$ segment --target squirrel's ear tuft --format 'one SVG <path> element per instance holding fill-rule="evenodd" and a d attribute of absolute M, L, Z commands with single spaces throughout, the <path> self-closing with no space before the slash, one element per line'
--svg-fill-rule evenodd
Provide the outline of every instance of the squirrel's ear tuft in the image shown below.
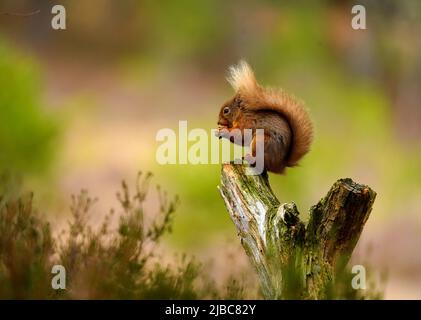
<path fill-rule="evenodd" d="M 254 90 L 258 87 L 253 71 L 247 62 L 242 59 L 238 64 L 230 67 L 229 70 L 229 75 L 227 78 L 228 81 L 234 89 L 234 90 L 239 91 L 250 92 Z"/>

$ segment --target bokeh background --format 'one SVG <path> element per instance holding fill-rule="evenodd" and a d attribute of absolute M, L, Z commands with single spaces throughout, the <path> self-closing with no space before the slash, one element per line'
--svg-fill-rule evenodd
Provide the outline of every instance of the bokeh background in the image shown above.
<path fill-rule="evenodd" d="M 252 1 L 192 0 L 170 1 L 128 0 L 124 1 L 98 0 L 82 1 L 0 0 L 0 13 L 40 12 L 28 17 L 0 14 L 0 170 L 19 174 L 26 188 L 35 192 L 35 201 L 58 231 L 69 217 L 70 196 L 85 188 L 100 199 L 94 208 L 93 224 L 117 203 L 115 193 L 122 178 L 133 182 L 138 170 L 153 171 L 156 182 L 180 198 L 173 231 L 166 239 L 165 246 L 195 255 L 200 260 L 212 263 L 211 274 L 217 279 L 241 270 L 252 273 L 217 189 L 220 165 L 158 165 L 155 160 L 157 130 L 164 128 L 178 128 L 178 120 L 187 120 L 190 128 L 215 129 L 219 106 L 233 94 L 225 79 L 228 66 L 243 58 L 252 65 L 259 80 L 264 84 L 282 87 L 305 101 L 315 122 L 316 138 L 312 150 L 298 168 L 289 171 L 286 176 L 269 176 L 272 185 L 281 202 L 295 201 L 305 218 L 310 206 L 316 203 L 338 178 L 348 177 L 371 186 L 378 194 L 373 210 L 353 257 L 353 262 L 368 265 L 376 276 L 387 274 L 384 290 L 385 298 L 421 299 L 421 214 L 420 209 L 421 169 L 421 3 L 415 0 L 395 1 L 359 1 L 367 10 L 367 30 L 352 30 L 351 25 L 353 1 Z M 54 4 L 63 4 L 67 11 L 67 31 L 54 31 L 51 27 L 51 9 Z M 150 206 L 156 200 L 151 194 Z"/>

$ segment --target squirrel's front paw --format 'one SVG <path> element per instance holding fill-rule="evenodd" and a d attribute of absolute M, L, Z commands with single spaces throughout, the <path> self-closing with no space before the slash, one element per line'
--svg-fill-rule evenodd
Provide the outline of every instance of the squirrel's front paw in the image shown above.
<path fill-rule="evenodd" d="M 222 127 L 220 126 L 215 132 L 215 136 L 219 138 L 220 139 L 225 138 L 229 139 L 230 137 L 230 132 L 226 127 Z"/>
<path fill-rule="evenodd" d="M 215 130 L 215 134 L 214 132 L 215 137 L 219 138 L 220 140 L 222 137 L 222 135 L 220 130 Z"/>

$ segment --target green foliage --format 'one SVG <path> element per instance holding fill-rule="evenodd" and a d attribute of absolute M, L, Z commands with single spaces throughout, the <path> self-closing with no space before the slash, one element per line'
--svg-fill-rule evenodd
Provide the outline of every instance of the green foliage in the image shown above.
<path fill-rule="evenodd" d="M 53 140 L 57 132 L 57 128 L 53 120 L 46 116 L 40 108 L 39 81 L 36 70 L 31 60 L 13 50 L 0 38 L 0 91 L 0 170 L 5 170 L 23 172 L 36 172 L 44 168 L 50 159 L 53 145 Z"/>
<path fill-rule="evenodd" d="M 77 196 L 72 197 L 71 213 L 72 217 L 67 230 L 57 237 L 53 237 L 48 223 L 38 216 L 32 206 L 32 195 L 8 197 L 0 196 L 0 298 L 25 299 L 37 298 L 42 299 L 164 299 L 239 298 L 243 296 L 242 288 L 237 281 L 231 280 L 221 289 L 216 286 L 204 272 L 201 265 L 193 259 L 183 256 L 173 265 L 160 263 L 161 256 L 156 254 L 158 245 L 163 235 L 171 230 L 174 213 L 178 202 L 177 198 L 171 199 L 158 188 L 160 202 L 159 211 L 154 220 L 147 224 L 144 206 L 151 176 L 150 173 L 143 178 L 140 174 L 133 196 L 124 181 L 118 197 L 122 210 L 117 229 L 111 228 L 110 220 L 113 212 L 107 215 L 99 229 L 95 230 L 87 222 L 90 209 L 96 201 L 84 190 Z M 66 270 L 66 290 L 53 290 L 50 285 L 52 276 L 51 269 L 54 264 L 62 264 Z"/>
<path fill-rule="evenodd" d="M 22 196 L 24 197 L 6 199 L 0 194 L 0 298 L 23 299 L 34 299 L 46 297 L 49 291 L 50 277 L 48 270 L 49 260 L 53 251 L 53 241 L 48 223 L 44 222 L 35 215 L 32 205 L 32 195 Z"/>

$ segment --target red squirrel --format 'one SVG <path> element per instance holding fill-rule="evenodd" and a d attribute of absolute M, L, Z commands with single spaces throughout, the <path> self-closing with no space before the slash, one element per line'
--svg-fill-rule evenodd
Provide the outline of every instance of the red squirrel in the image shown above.
<path fill-rule="evenodd" d="M 230 68 L 229 82 L 235 90 L 235 95 L 222 105 L 219 113 L 218 128 L 218 136 L 228 138 L 223 132 L 239 132 L 244 136 L 244 129 L 251 129 L 253 133 L 251 142 L 240 140 L 243 145 L 250 143 L 251 155 L 256 157 L 256 143 L 258 139 L 263 139 L 264 145 L 264 169 L 271 172 L 283 174 L 286 167 L 293 167 L 297 165 L 299 160 L 309 151 L 313 138 L 313 124 L 303 104 L 290 95 L 280 90 L 264 88 L 258 84 L 251 68 L 244 60 L 237 65 Z M 255 134 L 256 129 L 264 129 L 264 135 L 260 136 Z M 245 159 L 249 162 L 251 157 L 246 155 Z M 234 141 L 231 135 L 230 140 Z"/>

